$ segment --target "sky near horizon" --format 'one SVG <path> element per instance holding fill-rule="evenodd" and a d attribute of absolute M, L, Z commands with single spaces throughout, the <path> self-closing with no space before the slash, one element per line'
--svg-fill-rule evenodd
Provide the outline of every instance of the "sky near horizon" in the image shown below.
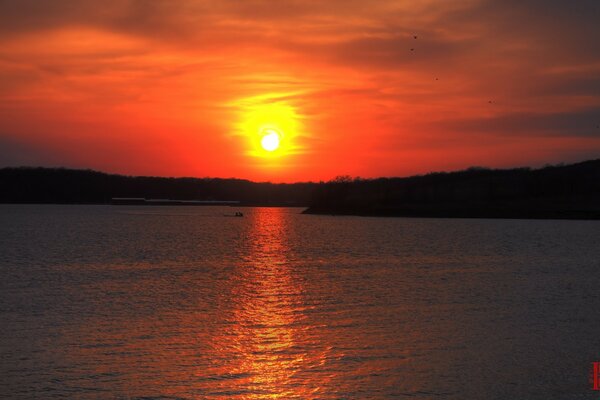
<path fill-rule="evenodd" d="M 370 177 L 399 176 L 477 166 L 499 167 L 530 166 L 600 158 L 600 0 L 424 0 L 420 1 L 296 0 L 269 1 L 261 0 L 105 0 L 0 0 L 0 166 L 61 166 L 135 175 L 236 177 L 256 180 L 285 181 L 327 180 L 339 175 Z M 274 151 L 263 150 L 260 138 L 275 131 L 281 146 Z"/>

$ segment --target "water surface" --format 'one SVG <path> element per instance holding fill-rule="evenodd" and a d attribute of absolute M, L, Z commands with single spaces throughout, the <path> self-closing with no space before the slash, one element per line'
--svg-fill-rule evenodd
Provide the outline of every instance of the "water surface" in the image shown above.
<path fill-rule="evenodd" d="M 598 399 L 598 393 L 590 390 L 590 362 L 600 359 L 600 225 L 598 221 L 476 220 L 337 217 L 298 214 L 302 209 L 270 208 L 242 209 L 245 218 L 227 217 L 238 209 L 220 207 L 33 206 L 2 205 L 0 211 L 0 393 L 7 398 L 129 399 L 133 398 L 242 399 Z"/>

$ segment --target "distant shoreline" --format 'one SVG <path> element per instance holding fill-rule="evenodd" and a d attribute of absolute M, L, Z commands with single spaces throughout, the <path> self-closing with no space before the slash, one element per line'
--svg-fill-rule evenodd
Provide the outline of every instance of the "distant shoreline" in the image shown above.
<path fill-rule="evenodd" d="M 538 169 L 523 168 L 505 169 L 492 169 L 476 167 L 454 172 L 440 172 L 402 178 L 382 178 L 366 179 L 341 176 L 328 182 L 310 183 L 276 184 L 265 182 L 259 183 L 237 179 L 136 177 L 106 174 L 97 171 L 42 168 L 0 168 L 0 204 L 115 204 L 137 206 L 199 206 L 227 204 L 237 207 L 307 207 L 305 214 L 376 216 L 397 217 L 558 219 L 600 220 L 600 158 L 567 165 L 548 166 Z"/>
<path fill-rule="evenodd" d="M 455 210 L 428 208 L 430 209 L 401 208 L 381 210 L 377 209 L 344 209 L 281 205 L 250 204 L 228 205 L 216 205 L 222 207 L 237 207 L 241 208 L 254 207 L 287 208 L 305 208 L 300 214 L 309 215 L 349 216 L 395 218 L 430 218 L 453 219 L 501 219 L 564 220 L 588 220 L 593 221 L 600 220 L 600 211 L 578 210 L 521 210 L 499 209 Z M 0 205 L 28 205 L 32 206 L 39 205 L 76 206 L 103 206 L 132 207 L 139 206 L 156 208 L 167 207 L 185 207 L 189 209 L 189 205 L 181 204 L 122 204 L 100 203 L 0 203 Z M 216 206 L 211 204 L 193 205 L 197 207 Z"/>
<path fill-rule="evenodd" d="M 539 169 L 524 168 L 508 170 L 494 170 L 483 168 L 471 168 L 467 170 L 449 173 L 436 173 L 415 177 L 366 180 L 343 177 L 317 187 L 313 195 L 313 201 L 305 213 L 314 214 L 401 217 L 531 219 L 600 220 L 600 159 L 568 165 L 551 166 Z"/>
<path fill-rule="evenodd" d="M 108 202 L 0 202 L 0 205 L 67 205 L 102 206 L 125 207 L 185 207 L 187 208 L 192 207 L 236 207 L 240 208 L 255 207 L 287 208 L 303 208 L 305 209 L 309 206 L 305 205 L 271 204 L 222 204 L 218 203 L 214 204 L 197 204 L 175 203 L 162 203 L 140 204 L 117 204 Z"/>
<path fill-rule="evenodd" d="M 351 216 L 374 217 L 411 218 L 445 218 L 456 219 L 460 218 L 479 219 L 526 219 L 549 220 L 600 220 L 600 211 L 580 210 L 547 210 L 486 208 L 482 207 L 477 209 L 459 209 L 429 208 L 401 207 L 386 209 L 364 209 L 358 208 L 354 209 L 334 208 L 308 207 L 302 214 L 314 215 Z"/>

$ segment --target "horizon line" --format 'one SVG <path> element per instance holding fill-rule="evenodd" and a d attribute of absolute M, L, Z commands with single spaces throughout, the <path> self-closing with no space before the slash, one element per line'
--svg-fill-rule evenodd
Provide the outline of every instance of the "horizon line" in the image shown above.
<path fill-rule="evenodd" d="M 570 166 L 591 162 L 600 161 L 600 157 L 569 163 L 565 162 L 547 163 L 540 167 L 522 166 L 498 168 L 475 165 L 460 169 L 445 171 L 431 171 L 419 174 L 404 176 L 387 176 L 369 177 L 353 176 L 346 174 L 340 174 L 328 180 L 312 181 L 279 182 L 265 181 L 256 181 L 245 178 L 231 177 L 214 177 L 206 176 L 202 177 L 194 176 L 171 176 L 149 175 L 135 175 L 131 174 L 107 172 L 90 168 L 80 168 L 61 166 L 50 167 L 48 166 L 30 166 L 26 165 L 14 166 L 6 166 L 0 167 L 0 171 L 10 169 L 36 169 L 59 170 L 81 171 L 92 172 L 107 175 L 135 178 L 183 179 L 214 180 L 230 180 L 245 181 L 258 184 L 262 183 L 279 184 L 315 184 L 332 182 L 338 179 L 361 180 L 365 181 L 382 179 L 406 179 L 426 176 L 436 174 L 449 174 L 469 171 L 474 170 L 500 171 L 519 170 L 526 169 L 535 171 L 547 168 Z"/>

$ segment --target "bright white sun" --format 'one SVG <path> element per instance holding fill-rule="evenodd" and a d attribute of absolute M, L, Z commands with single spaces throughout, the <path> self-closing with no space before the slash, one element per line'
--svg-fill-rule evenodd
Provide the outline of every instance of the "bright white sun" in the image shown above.
<path fill-rule="evenodd" d="M 261 145 L 263 149 L 270 152 L 274 151 L 279 148 L 280 142 L 280 135 L 275 130 L 271 129 L 267 129 L 264 131 L 264 135 L 261 140 Z"/>

